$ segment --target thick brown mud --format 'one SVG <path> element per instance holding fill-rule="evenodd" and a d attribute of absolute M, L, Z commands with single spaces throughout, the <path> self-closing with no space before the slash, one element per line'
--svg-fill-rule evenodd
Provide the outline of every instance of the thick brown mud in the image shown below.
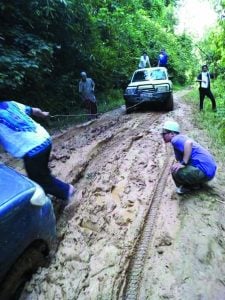
<path fill-rule="evenodd" d="M 103 115 L 95 121 L 71 128 L 55 137 L 50 165 L 55 175 L 75 185 L 78 191 L 72 202 L 58 217 L 57 229 L 58 235 L 58 246 L 52 254 L 51 262 L 48 268 L 40 268 L 27 284 L 21 297 L 24 300 L 118 299 L 122 298 L 122 289 L 125 285 L 126 274 L 135 244 L 141 233 L 150 204 L 154 199 L 155 191 L 159 184 L 166 161 L 170 161 L 174 158 L 169 144 L 165 145 L 160 136 L 161 124 L 168 119 L 173 119 L 181 123 L 184 132 L 197 139 L 205 146 L 209 146 L 209 140 L 203 131 L 193 125 L 191 119 L 193 109 L 182 101 L 186 94 L 180 92 L 175 95 L 175 110 L 169 113 L 155 112 L 139 112 L 126 115 L 124 107 Z M 220 300 L 225 299 L 225 245 L 224 236 L 225 224 L 223 199 L 225 192 L 223 185 L 222 165 L 220 165 L 216 179 L 204 190 L 180 197 L 175 194 L 175 186 L 168 171 L 160 196 L 160 204 L 144 264 L 138 290 L 138 299 L 185 299 Z M 18 169 L 23 169 L 20 161 L 13 161 Z"/>

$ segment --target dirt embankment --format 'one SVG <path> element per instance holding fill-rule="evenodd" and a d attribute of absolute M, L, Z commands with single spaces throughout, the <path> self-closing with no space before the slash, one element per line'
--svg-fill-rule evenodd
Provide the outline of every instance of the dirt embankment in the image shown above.
<path fill-rule="evenodd" d="M 78 191 L 72 204 L 60 215 L 57 226 L 59 243 L 57 251 L 53 253 L 50 266 L 39 270 L 27 284 L 21 299 L 31 300 L 82 299 L 119 299 L 126 275 L 126 271 L 137 240 L 159 183 L 166 164 L 170 162 L 173 156 L 170 146 L 164 144 L 160 136 L 161 124 L 167 119 L 172 118 L 181 123 L 184 132 L 199 140 L 203 145 L 207 147 L 207 137 L 191 124 L 191 108 L 182 101 L 180 92 L 176 97 L 176 109 L 169 113 L 154 112 L 125 115 L 122 109 L 106 114 L 91 124 L 72 128 L 55 138 L 51 162 L 52 171 L 61 178 L 76 185 Z M 219 166 L 218 176 L 206 190 L 179 197 L 174 192 L 174 185 L 170 175 L 165 175 L 165 184 L 161 190 L 159 207 L 144 266 L 138 293 L 139 299 L 202 299 L 207 300 L 216 299 L 220 300 L 225 299 L 225 251 L 224 232 L 225 228 L 224 205 L 217 200 L 223 201 L 224 189 L 220 180 L 223 166 Z"/>

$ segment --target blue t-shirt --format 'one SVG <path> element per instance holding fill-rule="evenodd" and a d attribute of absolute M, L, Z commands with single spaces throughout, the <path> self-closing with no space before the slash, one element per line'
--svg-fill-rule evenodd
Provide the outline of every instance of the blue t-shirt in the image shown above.
<path fill-rule="evenodd" d="M 164 53 L 160 53 L 158 58 L 159 62 L 159 65 L 162 66 L 166 66 L 167 65 L 168 57 L 167 53 L 163 52 Z"/>
<path fill-rule="evenodd" d="M 49 134 L 41 125 L 36 122 L 29 116 L 32 112 L 32 108 L 30 107 L 14 101 L 5 101 L 0 103 L 0 143 L 7 152 L 9 152 L 12 156 L 20 158 L 30 152 L 28 151 L 35 150 L 32 152 L 39 151 L 40 145 L 48 146 L 51 143 Z"/>
<path fill-rule="evenodd" d="M 191 165 L 199 169 L 206 175 L 209 180 L 213 178 L 215 176 L 216 170 L 217 168 L 216 163 L 212 155 L 204 148 L 200 145 L 194 141 L 192 139 L 192 150 L 190 158 L 187 165 Z M 177 161 L 182 161 L 183 159 L 184 149 L 184 145 L 187 140 L 191 140 L 187 136 L 179 134 L 172 138 L 171 143 L 172 143 Z"/>

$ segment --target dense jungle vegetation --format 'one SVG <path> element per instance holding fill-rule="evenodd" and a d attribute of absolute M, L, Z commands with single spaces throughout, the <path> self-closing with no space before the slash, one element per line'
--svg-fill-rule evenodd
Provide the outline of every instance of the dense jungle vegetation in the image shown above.
<path fill-rule="evenodd" d="M 148 53 L 152 66 L 157 65 L 157 57 L 161 48 L 165 48 L 169 56 L 169 72 L 173 77 L 174 83 L 183 85 L 193 80 L 199 70 L 200 63 L 195 46 L 190 36 L 184 34 L 176 36 L 174 29 L 177 22 L 175 14 L 178 4 L 176 0 L 89 0 L 85 1 L 71 0 L 19 0 L 0 0 L 0 9 L 1 26 L 0 33 L 0 82 L 1 98 L 15 100 L 44 108 L 56 113 L 67 113 L 79 106 L 80 102 L 78 95 L 78 84 L 81 71 L 85 71 L 96 81 L 96 94 L 109 95 L 115 90 L 123 90 L 132 73 L 137 67 L 139 58 L 144 50 Z M 218 28 L 208 36 L 207 42 L 202 43 L 200 54 L 205 62 L 212 63 L 220 81 L 224 80 L 225 56 L 224 44 L 225 26 L 222 19 L 218 24 Z"/>
<path fill-rule="evenodd" d="M 80 105 L 77 90 L 80 72 L 84 70 L 95 80 L 97 87 L 97 93 L 109 93 L 114 89 L 123 88 L 126 84 L 132 73 L 137 67 L 139 58 L 143 51 L 147 51 L 153 66 L 157 64 L 157 57 L 161 48 L 166 48 L 170 58 L 170 71 L 177 82 L 183 84 L 193 75 L 196 63 L 191 39 L 187 35 L 176 36 L 174 33 L 176 0 L 136 0 L 122 1 L 116 0 L 112 1 L 106 0 L 87 1 L 69 0 L 35 0 L 25 1 L 6 0 L 0 2 L 0 16 L 2 25 L 0 35 L 0 79 L 1 97 L 16 99 L 20 101 L 41 106 L 57 112 L 66 112 L 71 111 L 71 105 Z"/>
<path fill-rule="evenodd" d="M 217 107 L 217 113 L 213 114 L 211 110 L 211 102 L 206 100 L 204 104 L 206 108 L 203 114 L 199 113 L 193 115 L 197 125 L 206 130 L 212 139 L 212 144 L 215 148 L 220 149 L 222 156 L 224 156 L 225 150 L 225 96 L 224 98 L 225 91 L 225 87 L 224 83 L 225 79 L 225 0 L 219 1 L 214 1 L 216 11 L 218 12 L 218 20 L 216 26 L 206 34 L 202 40 L 198 45 L 201 53 L 201 58 L 203 63 L 207 63 L 214 78 L 212 81 L 212 90 L 214 95 L 216 99 Z M 198 89 L 196 88 L 190 93 L 189 97 L 189 101 L 193 103 L 196 107 L 198 112 L 198 108 L 199 100 Z"/>

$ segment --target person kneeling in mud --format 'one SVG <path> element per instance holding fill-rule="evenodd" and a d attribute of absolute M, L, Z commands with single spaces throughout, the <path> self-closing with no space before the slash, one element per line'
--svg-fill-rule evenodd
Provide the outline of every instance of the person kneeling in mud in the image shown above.
<path fill-rule="evenodd" d="M 216 163 L 212 155 L 204 148 L 199 144 L 190 138 L 184 135 L 180 134 L 180 127 L 178 123 L 173 121 L 166 121 L 163 126 L 162 131 L 162 136 L 165 143 L 170 143 L 172 144 L 177 162 L 171 166 L 171 173 L 174 181 L 176 185 L 176 192 L 179 194 L 183 194 L 191 190 L 200 188 L 202 184 L 206 182 L 211 180 L 215 175 L 217 167 Z"/>

